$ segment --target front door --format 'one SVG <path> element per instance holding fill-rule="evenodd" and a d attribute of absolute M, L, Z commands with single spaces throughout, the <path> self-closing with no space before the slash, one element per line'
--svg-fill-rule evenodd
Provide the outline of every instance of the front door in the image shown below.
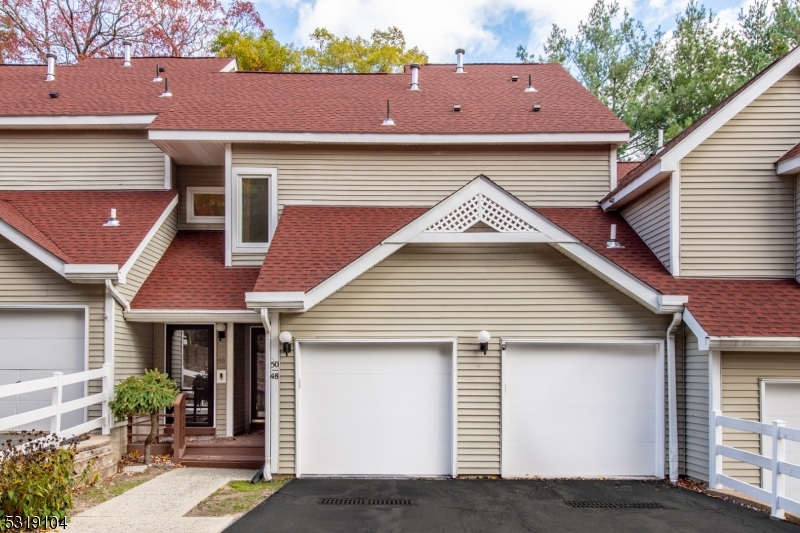
<path fill-rule="evenodd" d="M 251 425 L 263 425 L 265 421 L 266 400 L 265 396 L 266 392 L 266 336 L 264 327 L 252 327 L 251 330 L 251 398 Z"/>
<path fill-rule="evenodd" d="M 169 376 L 186 396 L 186 425 L 194 427 L 214 427 L 213 409 L 214 383 L 214 327 L 210 325 L 168 325 L 167 330 L 167 368 Z"/>

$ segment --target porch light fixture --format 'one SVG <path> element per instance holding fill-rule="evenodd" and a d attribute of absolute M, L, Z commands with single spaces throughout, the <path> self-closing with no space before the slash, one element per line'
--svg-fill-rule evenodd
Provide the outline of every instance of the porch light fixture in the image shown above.
<path fill-rule="evenodd" d="M 485 330 L 481 330 L 478 334 L 477 338 L 480 344 L 480 351 L 481 349 L 486 356 L 488 348 L 488 343 L 491 338 L 491 336 L 489 332 Z"/>
<path fill-rule="evenodd" d="M 220 341 L 226 338 L 226 331 L 227 327 L 226 323 L 217 323 L 216 325 L 216 329 L 218 337 L 218 341 Z"/>
<path fill-rule="evenodd" d="M 282 344 L 282 350 L 287 357 L 292 350 L 292 342 L 293 338 L 291 333 L 287 331 L 282 331 L 279 336 L 279 340 Z"/>

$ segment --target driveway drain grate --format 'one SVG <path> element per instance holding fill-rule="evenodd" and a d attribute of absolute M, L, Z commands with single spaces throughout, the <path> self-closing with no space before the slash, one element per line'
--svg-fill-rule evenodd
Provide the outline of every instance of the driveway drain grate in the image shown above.
<path fill-rule="evenodd" d="M 380 506 L 408 506 L 412 505 L 412 500 L 408 499 L 382 499 L 360 498 L 321 498 L 318 503 L 324 505 L 357 505 Z"/>
<path fill-rule="evenodd" d="M 664 509 L 664 507 L 657 503 L 653 502 L 641 502 L 637 503 L 631 502 L 609 502 L 575 501 L 566 501 L 565 503 L 569 506 L 574 508 L 589 509 Z"/>

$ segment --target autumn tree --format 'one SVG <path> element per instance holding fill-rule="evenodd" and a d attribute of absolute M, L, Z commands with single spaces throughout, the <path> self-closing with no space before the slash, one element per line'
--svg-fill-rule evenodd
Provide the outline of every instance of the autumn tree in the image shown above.
<path fill-rule="evenodd" d="M 291 44 L 284 45 L 278 41 L 271 30 L 263 30 L 260 35 L 256 35 L 252 32 L 242 32 L 231 29 L 225 29 L 217 35 L 211 46 L 211 51 L 219 56 L 236 58 L 238 69 L 246 71 L 266 71 L 270 72 L 283 71 L 300 71 L 302 68 L 301 51 Z"/>

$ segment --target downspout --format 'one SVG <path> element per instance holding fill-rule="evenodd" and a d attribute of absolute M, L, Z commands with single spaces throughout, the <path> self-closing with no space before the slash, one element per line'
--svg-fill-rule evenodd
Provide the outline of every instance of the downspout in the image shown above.
<path fill-rule="evenodd" d="M 682 319 L 682 313 L 678 312 L 673 314 L 673 318 L 667 330 L 666 338 L 667 354 L 668 376 L 668 452 L 669 478 L 671 482 L 676 482 L 679 476 L 678 443 L 677 398 L 675 332 Z"/>
<path fill-rule="evenodd" d="M 125 312 L 131 312 L 130 304 L 117 290 L 109 279 L 105 280 L 106 289 L 113 297 L 122 307 Z"/>
<path fill-rule="evenodd" d="M 272 453 L 271 446 L 271 404 L 269 409 L 265 409 L 265 457 L 266 461 L 263 470 L 263 478 L 267 480 L 271 480 L 271 457 Z M 267 335 L 266 344 L 267 349 L 271 351 L 272 330 L 268 315 L 268 310 L 261 307 L 260 314 L 261 321 L 265 329 Z M 266 386 L 264 393 L 266 398 L 271 399 L 272 380 L 270 377 L 271 370 L 268 363 L 265 367 L 266 374 L 265 379 Z"/>

